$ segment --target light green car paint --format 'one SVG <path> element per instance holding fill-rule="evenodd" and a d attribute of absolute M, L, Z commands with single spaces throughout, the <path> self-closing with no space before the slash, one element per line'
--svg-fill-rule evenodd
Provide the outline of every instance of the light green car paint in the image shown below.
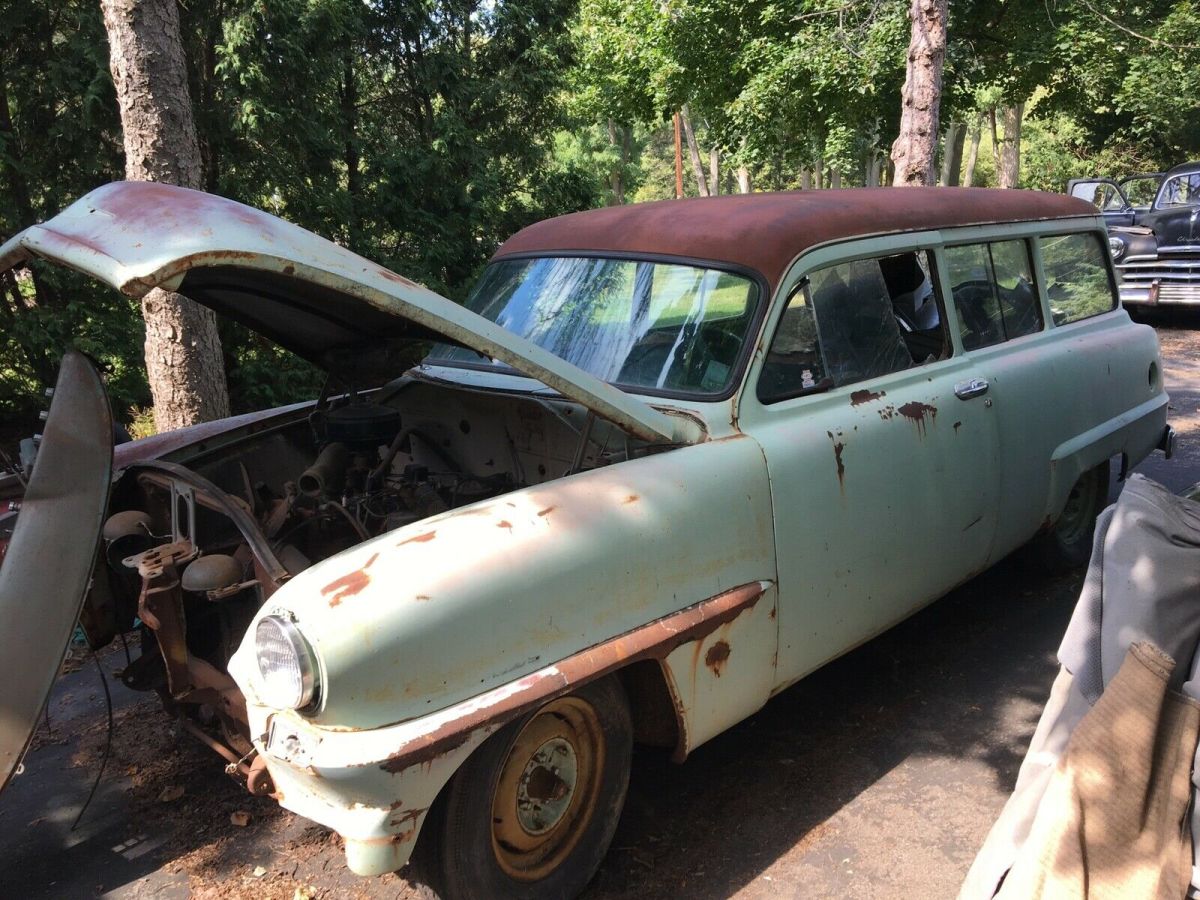
<path fill-rule="evenodd" d="M 1119 453 L 1137 462 L 1155 447 L 1165 427 L 1167 395 L 1147 371 L 1160 365 L 1153 330 L 1133 324 L 1122 310 L 1057 328 L 1042 296 L 1044 330 L 980 351 L 963 351 L 955 310 L 945 310 L 955 350 L 950 358 L 843 388 L 764 406 L 753 389 L 789 289 L 809 272 L 835 262 L 924 247 L 944 274 L 943 244 L 1104 229 L 1097 219 L 1046 223 L 969 228 L 872 238 L 814 249 L 797 259 L 775 296 L 739 393 L 727 403 L 671 404 L 702 418 L 713 440 L 656 457 L 577 475 L 419 523 L 329 561 L 284 588 L 264 611 L 286 607 L 313 636 L 331 695 L 312 719 L 285 712 L 278 717 L 309 742 L 349 740 L 322 731 L 321 724 L 370 729 L 372 750 L 354 766 L 329 752 L 321 779 L 306 778 L 283 749 L 264 746 L 285 795 L 284 804 L 341 830 L 352 868 L 363 873 L 390 871 L 409 857 L 414 822 L 404 820 L 405 841 L 382 841 L 399 830 L 382 810 L 399 796 L 407 809 L 424 809 L 484 735 L 439 758 L 434 767 L 381 778 L 376 763 L 423 714 L 535 674 L 547 664 L 739 583 L 758 578 L 775 584 L 767 602 L 733 623 L 736 632 L 676 649 L 663 664 L 687 733 L 684 752 L 758 709 L 768 696 L 922 607 L 1009 553 L 1058 515 L 1078 474 Z M 371 585 L 332 609 L 321 589 L 367 564 Z M 719 674 L 696 663 L 721 639 L 731 645 L 730 667 Z M 254 688 L 249 638 L 231 667 L 249 696 Z M 954 386 L 976 377 L 990 382 L 987 396 L 958 400 Z M 345 798 L 366 795 L 380 804 L 365 818 L 346 809 Z M 319 797 L 307 788 L 331 777 L 345 780 L 344 792 Z M 252 718 L 265 727 L 271 711 L 251 705 Z M 1035 241 L 1034 274 L 1043 282 Z M 435 532 L 426 543 L 404 543 Z"/>
<path fill-rule="evenodd" d="M 136 294 L 237 256 L 239 266 L 298 278 L 439 331 L 506 362 L 530 377 L 428 366 L 398 386 L 397 405 L 420 379 L 479 401 L 489 390 L 524 391 L 557 417 L 588 410 L 657 448 L 647 456 L 554 479 L 398 528 L 323 561 L 284 584 L 257 613 L 291 616 L 316 651 L 321 689 L 318 708 L 303 714 L 266 707 L 257 697 L 253 622 L 229 666 L 248 703 L 251 732 L 285 806 L 342 833 L 351 869 L 364 875 L 391 871 L 407 862 L 429 808 L 446 782 L 498 724 L 485 716 L 522 691 L 562 680 L 565 661 L 585 659 L 590 648 L 631 635 L 739 587 L 757 585 L 758 598 L 714 629 L 671 646 L 659 662 L 679 723 L 677 758 L 761 707 L 771 694 L 927 604 L 1023 543 L 1058 515 L 1078 474 L 1119 453 L 1135 464 L 1158 444 L 1167 416 L 1155 336 L 1119 310 L 1057 328 L 1043 299 L 1044 330 L 982 351 L 963 351 L 955 309 L 945 310 L 954 350 L 949 358 L 856 384 L 764 406 L 754 389 L 786 297 L 804 275 L 835 262 L 922 247 L 931 253 L 946 298 L 944 244 L 1080 231 L 1106 234 L 1099 217 L 866 238 L 812 249 L 795 260 L 770 305 L 739 388 L 728 402 L 693 403 L 625 394 L 438 296 L 261 212 L 198 194 L 172 210 L 184 238 L 167 246 L 152 242 L 154 227 L 107 229 L 90 217 L 133 186 L 108 187 L 0 248 L 0 263 L 10 267 L 32 254 L 54 259 Z M 398 755 L 483 714 L 485 720 L 416 765 L 395 766 Z M 959 400 L 955 388 L 978 378 L 988 383 L 987 394 Z M 1034 241 L 1034 274 L 1042 285 L 1042 264 Z"/>

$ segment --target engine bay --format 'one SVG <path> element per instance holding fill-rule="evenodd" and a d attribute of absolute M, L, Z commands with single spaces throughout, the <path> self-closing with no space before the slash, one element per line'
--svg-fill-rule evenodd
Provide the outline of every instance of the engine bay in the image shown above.
<path fill-rule="evenodd" d="M 289 416 L 267 419 L 228 442 L 198 443 L 168 458 L 134 462 L 116 476 L 89 594 L 80 621 L 90 644 L 96 648 L 136 628 L 141 651 L 120 674 L 128 688 L 157 692 L 169 714 L 227 760 L 227 772 L 244 780 L 253 794 L 273 791 L 264 765 L 254 765 L 244 701 L 226 667 L 256 612 L 286 581 L 316 563 L 377 536 L 445 512 L 529 486 L 666 448 L 639 442 L 577 404 L 560 398 L 479 390 L 411 375 L 368 395 L 351 390 Z"/>

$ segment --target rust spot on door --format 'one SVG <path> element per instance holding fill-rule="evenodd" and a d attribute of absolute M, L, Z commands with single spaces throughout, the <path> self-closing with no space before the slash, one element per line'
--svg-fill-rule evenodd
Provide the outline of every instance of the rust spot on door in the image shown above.
<path fill-rule="evenodd" d="M 507 529 L 511 534 L 513 525 L 507 520 L 501 520 L 497 522 L 497 527 Z"/>
<path fill-rule="evenodd" d="M 894 417 L 896 411 L 894 405 L 889 405 L 877 411 L 882 421 L 883 420 L 888 420 Z"/>
<path fill-rule="evenodd" d="M 636 502 L 640 499 L 638 494 L 630 494 L 624 499 L 623 504 L 630 504 Z"/>
<path fill-rule="evenodd" d="M 852 406 L 857 406 L 862 404 L 880 399 L 886 395 L 886 392 L 881 390 L 876 392 L 864 389 L 852 392 L 850 396 L 850 402 Z"/>
<path fill-rule="evenodd" d="M 917 401 L 912 401 L 898 408 L 897 412 L 915 424 L 920 435 L 925 434 L 926 424 L 926 415 L 931 423 L 936 422 L 937 408 L 928 404 Z"/>
<path fill-rule="evenodd" d="M 957 433 L 962 425 L 961 421 L 956 421 L 953 426 L 955 433 Z"/>
<path fill-rule="evenodd" d="M 396 546 L 402 546 L 411 543 L 423 543 L 428 542 L 434 539 L 436 535 L 436 529 L 404 540 L 398 543 Z"/>
<path fill-rule="evenodd" d="M 726 640 L 718 640 L 707 652 L 705 658 L 705 665 L 713 672 L 716 677 L 720 677 L 724 666 L 730 655 L 730 646 Z"/>
<path fill-rule="evenodd" d="M 837 475 L 840 487 L 844 488 L 844 478 L 845 468 L 842 456 L 842 452 L 845 446 L 843 442 L 837 440 L 832 432 L 826 432 L 833 445 L 837 471 Z"/>
<path fill-rule="evenodd" d="M 538 517 L 544 517 L 548 515 L 556 509 L 556 506 L 553 505 L 540 510 L 537 514 Z"/>

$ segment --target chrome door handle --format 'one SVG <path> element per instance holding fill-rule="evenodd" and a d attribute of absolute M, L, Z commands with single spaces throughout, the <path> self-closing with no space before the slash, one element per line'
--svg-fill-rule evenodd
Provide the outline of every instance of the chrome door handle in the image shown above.
<path fill-rule="evenodd" d="M 956 384 L 954 388 L 955 395 L 960 399 L 970 399 L 984 394 L 988 391 L 989 383 L 985 380 L 981 378 L 972 378 L 972 379 L 962 382 Z"/>

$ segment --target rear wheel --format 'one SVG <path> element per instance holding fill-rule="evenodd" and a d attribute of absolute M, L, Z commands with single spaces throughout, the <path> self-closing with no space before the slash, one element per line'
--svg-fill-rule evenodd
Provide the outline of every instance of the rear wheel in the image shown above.
<path fill-rule="evenodd" d="M 568 898 L 581 892 L 597 869 L 611 841 L 624 802 L 629 776 L 632 728 L 627 700 L 619 681 L 609 677 L 549 703 L 490 737 L 460 769 L 436 804 L 419 842 L 417 863 L 422 874 L 445 900 L 470 900 L 501 897 Z"/>
<path fill-rule="evenodd" d="M 1042 568 L 1055 573 L 1064 572 L 1086 565 L 1090 558 L 1096 518 L 1108 503 L 1109 465 L 1107 461 L 1080 476 L 1073 488 L 1063 510 L 1049 531 L 1037 536 L 1029 545 L 1030 554 Z"/>

